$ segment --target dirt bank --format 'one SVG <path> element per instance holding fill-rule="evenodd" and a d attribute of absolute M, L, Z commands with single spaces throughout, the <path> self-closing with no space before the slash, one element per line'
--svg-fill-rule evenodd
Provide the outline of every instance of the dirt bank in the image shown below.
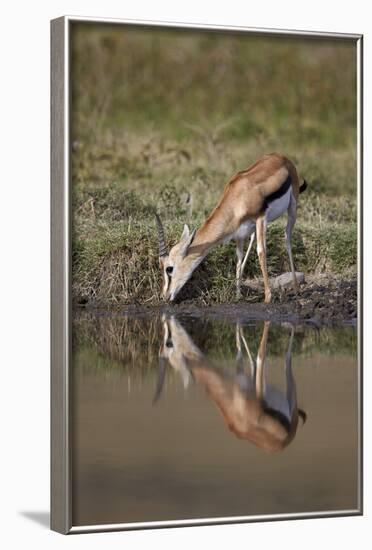
<path fill-rule="evenodd" d="M 347 280 L 332 276 L 317 276 L 307 277 L 306 282 L 301 286 L 298 295 L 291 289 L 274 290 L 271 304 L 267 305 L 260 302 L 248 302 L 251 293 L 253 301 L 257 299 L 261 291 L 249 289 L 247 293 L 247 300 L 242 299 L 234 302 L 212 306 L 205 306 L 193 301 L 184 301 L 177 304 L 153 306 L 138 305 L 134 304 L 114 309 L 119 315 L 147 316 L 150 312 L 172 314 L 186 317 L 191 316 L 195 318 L 226 319 L 245 321 L 254 320 L 270 320 L 274 322 L 291 322 L 318 326 L 343 325 L 357 326 L 357 279 L 353 277 Z M 95 310 L 94 306 L 88 306 L 88 310 Z"/>

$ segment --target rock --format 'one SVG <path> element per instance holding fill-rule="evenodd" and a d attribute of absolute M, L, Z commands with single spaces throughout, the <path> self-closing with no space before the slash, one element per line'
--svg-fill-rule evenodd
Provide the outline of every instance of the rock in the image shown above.
<path fill-rule="evenodd" d="M 291 271 L 280 275 L 270 281 L 272 285 L 273 288 L 286 288 L 293 287 L 293 280 Z M 297 280 L 299 285 L 303 284 L 305 281 L 304 273 L 300 272 L 296 272 L 296 274 Z"/>

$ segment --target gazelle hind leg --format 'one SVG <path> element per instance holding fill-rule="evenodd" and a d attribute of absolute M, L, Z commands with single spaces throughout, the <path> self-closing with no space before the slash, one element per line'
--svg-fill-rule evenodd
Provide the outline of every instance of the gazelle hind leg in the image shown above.
<path fill-rule="evenodd" d="M 286 353 L 285 362 L 286 382 L 287 386 L 287 400 L 291 416 L 292 418 L 294 413 L 297 409 L 297 401 L 296 386 L 292 370 L 292 350 L 294 335 L 294 328 L 291 324 L 291 331 L 290 338 L 287 351 Z"/>
<path fill-rule="evenodd" d="M 258 217 L 256 221 L 257 248 L 257 252 L 262 273 L 263 277 L 264 286 L 265 294 L 265 303 L 270 303 L 271 299 L 271 292 L 270 288 L 268 275 L 267 271 L 266 252 L 266 223 L 265 216 L 263 215 Z"/>
<path fill-rule="evenodd" d="M 296 220 L 297 207 L 295 199 L 291 193 L 289 206 L 288 209 L 288 217 L 286 229 L 285 233 L 285 237 L 286 247 L 289 258 L 290 266 L 292 274 L 294 289 L 298 292 L 299 288 L 293 259 L 292 248 L 291 244 L 293 228 L 295 224 Z"/>
<path fill-rule="evenodd" d="M 258 399 L 264 399 L 266 387 L 265 372 L 267 345 L 270 325 L 270 321 L 265 321 L 257 356 L 257 367 L 255 383 L 256 385 L 256 395 Z"/>

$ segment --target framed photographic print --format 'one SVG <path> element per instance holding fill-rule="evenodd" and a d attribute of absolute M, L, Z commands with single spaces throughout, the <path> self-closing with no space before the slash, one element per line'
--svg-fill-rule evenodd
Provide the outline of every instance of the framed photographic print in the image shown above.
<path fill-rule="evenodd" d="M 362 35 L 354 35 L 64 17 L 51 21 L 52 83 L 52 249 L 51 528 L 64 533 L 354 515 L 362 514 L 362 424 L 361 305 Z"/>

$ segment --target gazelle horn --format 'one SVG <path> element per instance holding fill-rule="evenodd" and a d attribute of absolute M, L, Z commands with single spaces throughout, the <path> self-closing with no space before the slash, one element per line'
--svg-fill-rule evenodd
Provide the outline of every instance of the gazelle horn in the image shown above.
<path fill-rule="evenodd" d="M 153 404 L 154 406 L 159 399 L 161 395 L 165 379 L 166 369 L 166 362 L 164 358 L 160 356 L 159 361 L 159 365 L 158 378 L 156 386 L 155 393 L 153 400 Z"/>
<path fill-rule="evenodd" d="M 163 225 L 159 216 L 156 212 L 155 214 L 158 233 L 159 247 L 159 256 L 162 257 L 168 255 L 168 252 L 165 240 L 165 234 Z"/>

